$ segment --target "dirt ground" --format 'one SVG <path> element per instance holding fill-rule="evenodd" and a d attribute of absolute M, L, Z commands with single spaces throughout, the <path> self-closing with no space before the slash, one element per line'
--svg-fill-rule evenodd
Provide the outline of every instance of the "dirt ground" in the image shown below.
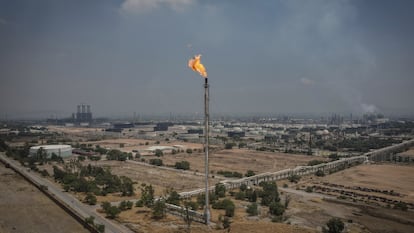
<path fill-rule="evenodd" d="M 121 222 L 128 223 L 128 227 L 136 232 L 141 233 L 179 233 L 186 232 L 188 228 L 182 218 L 167 214 L 166 218 L 159 220 L 152 220 L 151 210 L 144 207 L 142 208 L 133 207 L 132 209 L 121 213 L 117 220 Z M 233 221 L 231 225 L 231 232 L 242 233 L 255 233 L 253 232 L 262 233 L 313 233 L 317 231 L 311 229 L 298 226 L 294 226 L 282 223 L 273 223 L 269 221 L 261 221 L 248 219 L 240 216 L 239 219 Z M 203 224 L 195 222 L 192 222 L 191 227 L 191 233 L 220 233 L 227 232 L 227 230 L 221 229 L 217 222 L 217 217 L 215 217 L 210 227 L 208 227 Z M 242 209 L 241 211 L 245 213 Z"/>
<path fill-rule="evenodd" d="M 348 200 L 344 201 L 337 199 L 337 196 L 326 196 L 334 199 L 331 202 L 323 199 L 325 195 L 317 193 L 308 193 L 301 191 L 295 191 L 303 194 L 290 193 L 292 200 L 286 213 L 292 224 L 317 228 L 324 225 L 331 217 L 339 217 L 345 222 L 349 232 L 396 233 L 409 233 L 414 232 L 414 213 L 412 210 L 406 211 L 387 208 L 362 202 L 353 202 Z M 390 190 L 403 194 L 401 197 L 387 197 L 395 200 L 412 202 L 414 193 L 414 178 L 412 175 L 414 171 L 414 166 L 401 166 L 393 164 L 372 164 L 370 165 L 362 165 L 350 168 L 321 178 L 314 176 L 302 177 L 301 181 L 296 185 L 284 181 L 293 189 L 299 188 L 302 189 L 308 185 L 319 183 L 327 182 L 331 184 L 338 184 L 351 187 L 357 186 L 375 189 Z M 382 196 L 381 194 L 368 192 L 364 193 L 363 194 Z"/>
<path fill-rule="evenodd" d="M 19 175 L 12 170 L 4 167 L 4 165 L 0 163 L 0 232 L 5 233 L 16 233 L 14 232 L 24 233 L 28 232 L 33 233 L 54 233 L 58 232 L 65 233 L 84 233 L 89 232 L 81 225 L 62 209 Z"/>
<path fill-rule="evenodd" d="M 247 170 L 252 170 L 257 174 L 272 171 L 277 171 L 289 168 L 293 168 L 300 165 L 306 165 L 308 161 L 317 159 L 318 160 L 326 160 L 322 157 L 301 155 L 273 152 L 264 152 L 245 149 L 234 149 L 230 150 L 223 150 L 216 152 L 212 152 L 209 156 L 209 163 L 210 171 L 215 172 L 222 170 L 223 171 L 236 171 L 245 174 Z M 177 162 L 184 160 L 188 161 L 190 164 L 190 169 L 193 170 L 204 171 L 204 153 L 193 153 L 191 154 L 183 153 L 173 155 L 169 154 L 162 157 L 163 162 L 169 165 L 173 165 Z"/>
<path fill-rule="evenodd" d="M 346 186 L 359 186 L 376 189 L 387 190 L 393 190 L 403 195 L 400 199 L 404 201 L 414 202 L 414 166 L 408 166 L 389 164 L 373 164 L 371 165 L 362 165 L 347 169 L 322 178 L 321 181 L 326 182 L 340 184 Z"/>

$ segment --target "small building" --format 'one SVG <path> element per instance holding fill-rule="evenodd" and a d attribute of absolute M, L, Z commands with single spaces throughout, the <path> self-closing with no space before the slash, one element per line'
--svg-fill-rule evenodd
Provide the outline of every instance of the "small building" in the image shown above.
<path fill-rule="evenodd" d="M 234 138 L 235 137 L 240 137 L 238 138 L 245 137 L 245 132 L 241 131 L 231 131 L 229 132 L 228 133 L 228 137 Z"/>

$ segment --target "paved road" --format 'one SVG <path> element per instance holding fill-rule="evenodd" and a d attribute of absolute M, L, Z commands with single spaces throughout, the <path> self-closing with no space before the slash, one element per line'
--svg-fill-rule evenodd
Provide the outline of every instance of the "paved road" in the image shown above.
<path fill-rule="evenodd" d="M 9 158 L 4 155 L 4 153 L 0 153 L 0 158 L 8 163 L 24 175 L 38 184 L 47 186 L 49 192 L 59 199 L 71 208 L 81 216 L 85 218 L 91 216 L 95 216 L 95 223 L 101 224 L 105 224 L 105 233 L 131 233 L 133 232 L 124 226 L 111 221 L 107 219 L 96 213 L 96 207 L 92 206 L 86 205 L 78 201 L 76 198 L 65 192 L 56 184 L 48 180 L 42 178 L 37 174 L 33 172 L 28 172 L 27 168 L 23 167 L 16 161 Z"/>

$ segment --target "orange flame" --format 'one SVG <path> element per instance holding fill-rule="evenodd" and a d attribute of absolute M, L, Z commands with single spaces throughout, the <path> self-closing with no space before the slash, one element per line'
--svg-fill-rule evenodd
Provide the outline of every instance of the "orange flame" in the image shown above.
<path fill-rule="evenodd" d="M 200 61 L 201 57 L 201 54 L 194 56 L 193 58 L 188 61 L 188 67 L 192 69 L 194 71 L 198 72 L 202 77 L 207 78 L 207 73 L 205 68 L 203 64 L 202 65 Z"/>

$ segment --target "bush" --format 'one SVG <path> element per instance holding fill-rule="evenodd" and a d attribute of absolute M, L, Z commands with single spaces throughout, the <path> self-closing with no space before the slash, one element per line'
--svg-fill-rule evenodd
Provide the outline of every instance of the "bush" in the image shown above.
<path fill-rule="evenodd" d="M 226 143 L 225 145 L 225 149 L 232 149 L 234 145 L 234 143 Z"/>
<path fill-rule="evenodd" d="M 257 203 L 253 203 L 249 205 L 248 204 L 246 211 L 249 215 L 250 216 L 257 216 L 258 214 L 258 207 Z"/>
<path fill-rule="evenodd" d="M 269 206 L 269 210 L 270 214 L 278 216 L 280 216 L 284 213 L 284 209 L 285 210 L 283 205 L 279 202 L 273 201 Z"/>
<path fill-rule="evenodd" d="M 261 182 L 260 185 L 261 186 L 263 187 L 263 190 L 261 194 L 262 199 L 261 202 L 262 205 L 268 206 L 273 202 L 279 202 L 280 200 L 278 191 L 277 186 L 275 182 Z"/>
<path fill-rule="evenodd" d="M 161 219 L 165 217 L 166 211 L 166 206 L 164 201 L 162 200 L 157 200 L 154 204 L 152 208 L 153 212 L 152 213 L 152 217 L 155 219 Z"/>
<path fill-rule="evenodd" d="M 142 200 L 138 200 L 137 202 L 136 200 L 135 207 L 143 207 L 144 205 L 143 201 Z"/>
<path fill-rule="evenodd" d="M 394 205 L 394 209 L 399 209 L 405 211 L 409 210 L 408 209 L 407 205 L 405 204 L 407 203 L 402 202 L 398 202 L 398 203 Z"/>
<path fill-rule="evenodd" d="M 340 233 L 342 232 L 344 228 L 344 224 L 341 219 L 337 218 L 331 218 L 326 224 L 328 228 L 323 228 L 323 232 L 326 233 Z"/>
<path fill-rule="evenodd" d="M 180 161 L 182 162 L 177 162 L 175 163 L 175 167 L 176 169 L 189 170 L 190 168 L 190 163 L 187 161 Z"/>
<path fill-rule="evenodd" d="M 225 188 L 224 184 L 218 183 L 215 186 L 215 194 L 219 197 L 225 197 L 226 192 L 226 188 Z"/>
<path fill-rule="evenodd" d="M 162 150 L 158 149 L 156 149 L 155 152 L 155 156 L 159 157 L 163 156 L 163 154 Z"/>
<path fill-rule="evenodd" d="M 310 166 L 312 166 L 324 163 L 324 161 L 318 160 L 313 160 L 309 161 L 307 165 Z"/>
<path fill-rule="evenodd" d="M 119 209 L 122 211 L 129 210 L 127 209 L 132 209 L 133 203 L 131 201 L 127 201 L 123 200 L 125 201 L 121 201 L 119 205 Z"/>
<path fill-rule="evenodd" d="M 305 190 L 306 192 L 311 193 L 313 192 L 313 187 L 309 186 L 307 186 Z"/>
<path fill-rule="evenodd" d="M 297 183 L 300 179 L 301 177 L 298 175 L 292 175 L 288 177 L 288 179 L 290 182 Z"/>
<path fill-rule="evenodd" d="M 184 206 L 187 207 L 188 207 L 192 210 L 196 210 L 195 211 L 199 209 L 199 204 L 196 202 L 189 201 L 187 202 L 188 201 L 184 202 Z"/>
<path fill-rule="evenodd" d="M 170 192 L 168 198 L 166 200 L 167 203 L 175 205 L 179 205 L 180 203 L 180 196 L 177 192 L 173 190 L 173 191 Z"/>
<path fill-rule="evenodd" d="M 149 162 L 151 165 L 160 166 L 162 166 L 163 165 L 163 161 L 160 159 L 150 159 Z"/>
<path fill-rule="evenodd" d="M 248 170 L 245 175 L 245 177 L 248 177 L 256 175 L 254 171 L 250 170 Z"/>
<path fill-rule="evenodd" d="M 85 198 L 85 202 L 89 204 L 90 205 L 95 205 L 97 203 L 97 199 L 95 195 L 92 193 L 88 193 L 86 197 Z"/>
<path fill-rule="evenodd" d="M 223 199 L 225 200 L 215 202 L 212 206 L 212 208 L 217 209 L 224 209 L 225 211 L 225 216 L 229 217 L 233 217 L 234 215 L 235 206 L 233 202 L 229 199 Z"/>
<path fill-rule="evenodd" d="M 189 149 L 186 149 L 186 153 L 191 154 L 192 154 L 193 150 L 191 148 L 187 148 Z"/>
<path fill-rule="evenodd" d="M 321 177 L 325 176 L 325 173 L 321 170 L 319 170 L 315 172 L 315 175 Z"/>

